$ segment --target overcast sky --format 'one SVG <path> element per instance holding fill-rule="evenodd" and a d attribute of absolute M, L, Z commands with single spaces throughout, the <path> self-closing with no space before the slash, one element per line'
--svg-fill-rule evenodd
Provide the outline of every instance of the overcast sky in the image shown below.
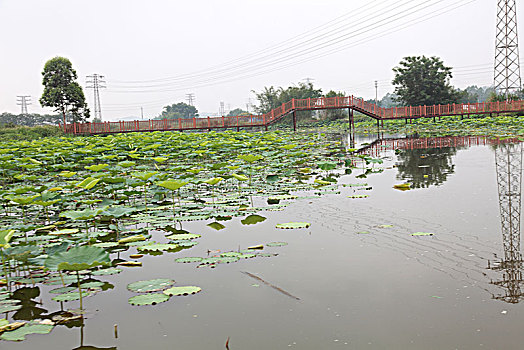
<path fill-rule="evenodd" d="M 488 86 L 492 84 L 495 38 L 496 0 L 191 0 L 0 0 L 1 53 L 0 58 L 0 112 L 21 112 L 16 103 L 16 95 L 29 95 L 33 98 L 28 112 L 53 112 L 48 108 L 41 108 L 38 101 L 42 93 L 41 72 L 46 61 L 56 56 L 66 57 L 72 61 L 91 109 L 93 105 L 93 91 L 85 88 L 85 75 L 96 73 L 106 76 L 107 88 L 101 91 L 102 113 L 104 121 L 139 115 L 142 106 L 146 117 L 156 117 L 165 105 L 186 100 L 186 94 L 195 93 L 195 104 L 201 115 L 217 114 L 222 100 L 227 108 L 245 108 L 248 101 L 256 102 L 252 90 L 259 91 L 265 86 L 289 86 L 309 78 L 326 92 L 332 89 L 367 98 L 375 98 L 374 80 L 378 80 L 379 97 L 391 91 L 392 68 L 404 57 L 410 55 L 440 56 L 448 66 L 454 67 L 453 85 L 461 88 L 471 85 Z M 524 14 L 524 0 L 517 0 L 518 14 Z M 524 18 L 519 18 L 519 32 L 523 35 L 522 25 Z"/>

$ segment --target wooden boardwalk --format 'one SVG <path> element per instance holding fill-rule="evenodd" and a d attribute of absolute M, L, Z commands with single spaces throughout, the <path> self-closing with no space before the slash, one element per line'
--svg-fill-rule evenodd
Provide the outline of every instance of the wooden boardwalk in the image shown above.
<path fill-rule="evenodd" d="M 167 131 L 204 130 L 235 128 L 266 128 L 289 115 L 292 116 L 293 126 L 296 131 L 296 112 L 303 111 L 338 109 L 349 109 L 350 126 L 353 127 L 353 111 L 359 112 L 377 120 L 377 125 L 384 120 L 392 120 L 401 119 L 406 120 L 422 118 L 435 118 L 446 116 L 493 115 L 516 112 L 524 112 L 524 101 L 489 102 L 470 104 L 459 104 L 381 108 L 360 98 L 351 96 L 345 97 L 294 99 L 262 115 L 222 117 L 202 117 L 186 119 L 141 120 L 93 123 L 74 123 L 65 125 L 64 131 L 69 134 L 76 134 L 85 135 L 136 132 Z"/>

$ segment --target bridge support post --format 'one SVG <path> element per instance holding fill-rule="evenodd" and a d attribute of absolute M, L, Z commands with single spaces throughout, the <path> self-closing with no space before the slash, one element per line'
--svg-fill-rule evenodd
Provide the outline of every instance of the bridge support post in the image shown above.
<path fill-rule="evenodd" d="M 350 133 L 354 132 L 354 114 L 352 109 L 350 108 L 348 109 L 349 125 L 349 131 Z"/>
<path fill-rule="evenodd" d="M 296 111 L 293 111 L 292 115 L 293 121 L 293 131 L 297 132 L 296 131 L 297 126 L 296 121 Z"/>

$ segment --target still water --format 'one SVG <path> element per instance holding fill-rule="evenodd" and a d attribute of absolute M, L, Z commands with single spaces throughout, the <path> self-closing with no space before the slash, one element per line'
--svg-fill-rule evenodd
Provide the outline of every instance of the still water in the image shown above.
<path fill-rule="evenodd" d="M 242 226 L 238 217 L 228 222 L 227 229 L 216 231 L 199 222 L 185 224 L 184 229 L 204 235 L 197 246 L 179 253 L 143 257 L 143 268 L 124 270 L 120 275 L 105 277 L 115 288 L 85 300 L 86 318 L 83 326 L 69 328 L 57 325 L 50 335 L 31 335 L 21 343 L 1 342 L 0 349 L 222 349 L 229 338 L 229 349 L 480 349 L 523 349 L 524 304 L 520 287 L 520 201 L 515 188 L 507 189 L 508 183 L 514 184 L 521 176 L 503 160 L 521 151 L 520 146 L 501 146 L 497 152 L 489 140 L 478 138 L 403 140 L 392 138 L 374 143 L 374 137 L 359 137 L 355 146 L 369 146 L 364 152 L 381 157 L 385 163 L 376 165 L 376 172 L 360 179 L 358 170 L 339 179 L 342 184 L 367 183 L 365 187 L 341 187 L 340 192 L 296 200 L 282 211 L 265 212 L 266 222 L 251 226 Z M 204 290 L 199 294 L 175 299 L 152 307 L 133 307 L 126 301 L 134 294 L 126 290 L 127 283 L 151 278 L 173 278 L 180 285 L 197 285 Z M 272 241 L 285 241 L 289 245 L 268 250 L 280 255 L 269 258 L 248 259 L 237 263 L 196 269 L 194 264 L 174 263 L 175 257 L 202 256 L 209 251 L 225 251 Z M 47 292 L 51 287 L 43 286 L 31 311 L 50 313 L 60 309 Z M 275 224 L 301 220 L 312 224 L 308 229 L 276 230 Z M 403 182 L 411 183 L 412 190 L 400 191 L 392 187 Z M 277 288 L 262 283 L 245 272 L 258 276 Z M 502 190 L 502 222 L 499 201 L 499 184 Z M 354 195 L 369 195 L 365 198 L 348 198 Z M 411 236 L 418 232 L 432 235 Z M 64 307 L 77 307 L 76 302 Z"/>

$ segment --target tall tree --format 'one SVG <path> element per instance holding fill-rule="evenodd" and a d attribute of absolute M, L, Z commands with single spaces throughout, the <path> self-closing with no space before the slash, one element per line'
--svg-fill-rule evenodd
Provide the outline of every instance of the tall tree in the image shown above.
<path fill-rule="evenodd" d="M 229 112 L 227 116 L 249 116 L 251 113 L 248 112 L 243 110 L 240 108 L 235 108 Z"/>
<path fill-rule="evenodd" d="M 437 57 L 412 56 L 403 58 L 399 65 L 393 69 L 395 76 L 393 83 L 395 86 L 395 93 L 398 97 L 399 101 L 406 105 L 414 106 L 421 105 L 446 104 L 455 103 L 457 100 L 457 95 L 450 83 L 452 76 L 452 68 L 445 66 L 442 60 Z"/>
<path fill-rule="evenodd" d="M 193 118 L 198 116 L 198 110 L 193 106 L 187 104 L 183 102 L 179 102 L 181 103 L 176 103 L 171 105 L 165 106 L 161 114 L 157 119 L 186 119 Z"/>
<path fill-rule="evenodd" d="M 281 87 L 280 88 L 270 87 L 265 87 L 263 91 L 259 93 L 255 92 L 259 105 L 258 107 L 255 107 L 256 112 L 262 114 L 266 113 L 279 106 L 283 103 L 287 102 L 294 98 L 298 99 L 317 98 L 322 96 L 322 89 L 315 89 L 312 83 L 301 83 L 291 86 L 285 89 Z"/>
<path fill-rule="evenodd" d="M 63 116 L 63 121 L 66 125 L 66 114 L 71 114 L 73 122 L 85 122 L 89 117 L 89 111 L 82 88 L 75 80 L 77 79 L 77 73 L 72 67 L 71 63 L 67 58 L 61 57 L 56 57 L 47 61 L 42 72 L 43 78 L 44 91 L 39 101 L 43 107 L 52 107 Z"/>

